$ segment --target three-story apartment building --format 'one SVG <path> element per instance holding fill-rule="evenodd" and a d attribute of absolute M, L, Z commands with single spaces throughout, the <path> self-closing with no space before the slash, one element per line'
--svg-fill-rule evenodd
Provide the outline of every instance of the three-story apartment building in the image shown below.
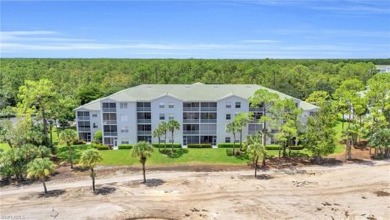
<path fill-rule="evenodd" d="M 257 122 L 262 115 L 262 106 L 251 107 L 249 99 L 258 89 L 266 89 L 279 95 L 281 99 L 292 99 L 303 111 L 301 117 L 302 123 L 306 123 L 307 117 L 319 108 L 308 103 L 279 92 L 257 85 L 208 85 L 200 83 L 193 84 L 146 84 L 123 90 L 109 96 L 91 102 L 76 108 L 77 131 L 80 139 L 90 142 L 93 138 L 94 133 L 98 130 L 103 130 L 103 144 L 114 146 L 121 144 L 133 144 L 139 141 L 157 142 L 157 138 L 153 137 L 152 132 L 160 122 L 175 119 L 181 124 L 180 130 L 175 132 L 174 142 L 179 143 L 185 146 L 192 143 L 208 143 L 212 144 L 233 142 L 233 135 L 226 131 L 226 125 L 234 119 L 235 115 L 241 112 L 254 112 L 254 118 L 243 131 L 244 138 L 249 134 L 259 131 L 263 126 Z M 269 138 L 267 142 L 271 143 L 273 139 Z"/>

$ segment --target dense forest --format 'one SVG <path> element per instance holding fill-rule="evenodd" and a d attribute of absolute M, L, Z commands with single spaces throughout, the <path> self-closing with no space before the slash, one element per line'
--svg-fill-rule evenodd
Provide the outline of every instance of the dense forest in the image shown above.
<path fill-rule="evenodd" d="M 377 72 L 374 64 L 390 64 L 390 59 L 368 60 L 274 60 L 270 59 L 258 60 L 205 60 L 189 59 L 185 60 L 169 59 L 33 59 L 1 59 L 0 68 L 0 109 L 10 106 L 16 106 L 18 99 L 18 91 L 20 86 L 24 84 L 25 80 L 36 80 L 45 78 L 53 82 L 58 93 L 73 100 L 74 107 L 86 103 L 99 97 L 108 95 L 128 87 L 146 83 L 160 83 L 164 84 L 171 83 L 188 83 L 201 82 L 211 84 L 220 84 L 225 83 L 237 84 L 241 83 L 250 84 L 257 84 L 277 90 L 301 99 L 306 99 L 313 91 L 322 90 L 332 94 L 345 79 L 359 79 L 364 83 Z"/>

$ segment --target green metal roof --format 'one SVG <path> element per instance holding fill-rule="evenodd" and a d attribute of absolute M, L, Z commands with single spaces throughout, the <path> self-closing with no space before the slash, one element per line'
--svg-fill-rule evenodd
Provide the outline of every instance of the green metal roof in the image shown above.
<path fill-rule="evenodd" d="M 277 91 L 268 88 L 253 84 L 211 84 L 196 83 L 192 84 L 145 84 L 129 88 L 118 92 L 103 98 L 102 99 L 110 99 L 121 102 L 151 101 L 160 97 L 167 95 L 186 102 L 187 101 L 215 102 L 230 96 L 236 96 L 245 99 L 249 99 L 258 89 L 265 89 L 271 92 L 278 94 L 281 99 L 289 98 L 299 100 L 298 99 Z M 98 102 L 101 98 L 79 107 L 77 109 L 83 108 L 93 110 L 99 110 L 100 106 Z M 309 110 L 317 108 L 317 107 L 307 102 L 301 101 L 300 106 L 305 110 Z"/>

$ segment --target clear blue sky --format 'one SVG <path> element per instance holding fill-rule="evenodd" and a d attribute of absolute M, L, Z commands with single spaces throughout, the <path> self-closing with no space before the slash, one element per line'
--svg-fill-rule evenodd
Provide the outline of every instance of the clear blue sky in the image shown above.
<path fill-rule="evenodd" d="M 1 57 L 19 57 L 112 58 L 390 58 L 390 0 L 268 0 L 192 1 L 54 1 L 7 1 L 1 0 L 1 30 L 0 41 Z"/>

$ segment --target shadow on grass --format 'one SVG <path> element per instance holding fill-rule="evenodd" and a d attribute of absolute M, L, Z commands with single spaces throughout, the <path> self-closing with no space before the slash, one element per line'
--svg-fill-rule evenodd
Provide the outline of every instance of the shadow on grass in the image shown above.
<path fill-rule="evenodd" d="M 148 187 L 156 187 L 164 184 L 166 182 L 160 179 L 150 179 L 146 181 L 145 185 Z"/>
<path fill-rule="evenodd" d="M 115 187 L 103 186 L 105 187 L 100 187 L 97 189 L 96 190 L 95 194 L 100 195 L 107 195 L 112 193 L 116 191 L 116 188 Z"/>

